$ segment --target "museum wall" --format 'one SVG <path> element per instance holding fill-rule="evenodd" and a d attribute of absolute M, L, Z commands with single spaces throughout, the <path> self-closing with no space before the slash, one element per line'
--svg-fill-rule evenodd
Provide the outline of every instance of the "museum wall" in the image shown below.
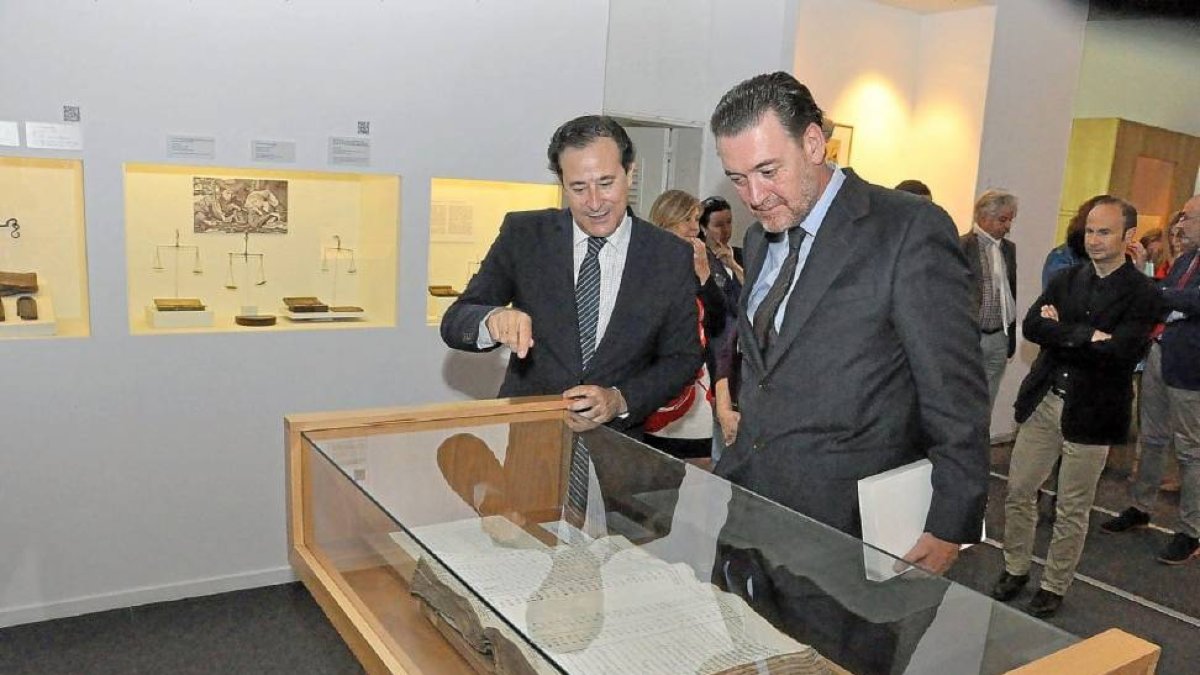
<path fill-rule="evenodd" d="M 649 3 L 638 0 L 611 0 L 604 106 L 606 112 L 631 118 L 704 128 L 698 198 L 717 194 L 725 196 L 734 207 L 735 225 L 734 241 L 740 241 L 742 231 L 752 220 L 738 200 L 721 167 L 707 123 L 718 100 L 731 87 L 752 75 L 775 70 L 791 70 L 797 0 L 671 0 Z"/>
<path fill-rule="evenodd" d="M 1056 222 L 1069 141 L 1074 93 L 1078 82 L 1087 10 L 1081 3 L 1038 0 L 1007 0 L 998 4 L 978 170 L 977 187 L 1004 186 L 1019 197 L 1019 213 L 1009 237 L 1017 247 L 1018 272 L 1017 306 L 1023 313 L 1041 293 L 1040 274 L 1045 255 L 1054 245 Z M 1019 385 L 1036 355 L 1037 347 L 1019 339 L 1017 355 L 1008 365 L 993 412 L 992 437 L 1011 435 L 1015 430 L 1012 407 Z"/>
<path fill-rule="evenodd" d="M 702 123 L 725 88 L 751 74 L 789 66 L 793 0 L 754 0 L 752 13 L 743 4 L 710 0 L 700 18 L 726 50 L 701 49 L 689 30 L 632 30 L 641 3 L 622 1 L 609 19 L 609 2 L 487 1 L 290 3 L 271 1 L 198 0 L 188 3 L 23 2 L 0 3 L 0 43 L 5 45 L 5 65 L 0 70 L 0 120 L 59 121 L 64 105 L 81 105 L 84 150 L 79 153 L 0 149 L 0 154 L 81 157 L 84 167 L 91 308 L 91 338 L 4 341 L 4 377 L 21 403 L 0 408 L 0 619 L 2 625 L 290 580 L 285 544 L 282 417 L 289 412 L 399 405 L 493 395 L 502 376 L 503 356 L 449 353 L 426 320 L 431 181 L 439 178 L 552 184 L 543 153 L 551 131 L 566 118 L 603 109 L 641 116 L 676 115 Z M 370 121 L 371 165 L 362 171 L 401 175 L 395 327 L 321 330 L 130 335 L 126 270 L 136 271 L 125 236 L 124 163 L 186 163 L 165 156 L 168 133 L 215 137 L 214 166 L 328 171 L 329 136 L 355 136 L 359 120 Z M 250 141 L 262 138 L 295 141 L 297 161 L 282 166 L 250 163 Z M 606 73 L 606 53 L 636 49 L 643 64 L 666 58 L 677 72 L 656 71 L 656 83 L 644 80 L 632 61 Z M 688 99 L 658 84 L 697 70 L 705 86 Z M 689 25 L 695 5 L 678 2 L 653 23 Z M 707 183 L 726 184 L 706 143 Z"/>
<path fill-rule="evenodd" d="M 795 69 L 833 121 L 854 127 L 850 165 L 866 180 L 889 186 L 908 178 L 918 178 L 930 186 L 936 201 L 948 211 L 963 232 L 970 227 L 993 32 L 995 8 L 989 6 L 927 15 L 865 0 L 804 0 L 800 6 L 795 55 Z"/>
<path fill-rule="evenodd" d="M 1082 66 L 1074 106 L 1074 116 L 1084 118 L 1118 117 L 1191 135 L 1200 135 L 1200 88 L 1193 85 L 1200 68 L 1200 41 L 1197 37 L 1198 24 L 1158 19 L 1089 21 L 1085 37 Z"/>
<path fill-rule="evenodd" d="M 561 120 L 602 109 L 608 2 L 442 0 L 422 3 L 361 0 L 316 3 L 216 0 L 181 2 L 72 0 L 50 3 L 25 0 L 0 3 L 0 120 L 61 121 L 63 105 L 81 105 L 84 150 L 79 154 L 0 147 L 0 153 L 83 158 L 92 337 L 2 341 L 0 350 L 6 401 L 0 414 L 0 625 L 290 580 L 285 539 L 282 418 L 285 413 L 431 402 L 494 392 L 499 380 L 497 362 L 450 355 L 425 319 L 430 183 L 433 176 L 550 183 L 544 153 L 549 134 Z M 402 176 L 396 327 L 292 332 L 129 335 L 123 162 L 167 162 L 167 134 L 188 133 L 216 138 L 214 166 L 248 166 L 252 138 L 294 140 L 297 161 L 274 168 L 326 171 L 329 136 L 355 136 L 358 120 L 370 120 L 371 160 L 367 171 Z"/>

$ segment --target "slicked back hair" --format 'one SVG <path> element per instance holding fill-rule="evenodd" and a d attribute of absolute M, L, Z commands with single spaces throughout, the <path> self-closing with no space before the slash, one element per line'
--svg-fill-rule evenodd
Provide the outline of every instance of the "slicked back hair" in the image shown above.
<path fill-rule="evenodd" d="M 767 112 L 774 112 L 784 128 L 795 141 L 799 143 L 810 124 L 822 125 L 824 115 L 808 88 L 791 75 L 782 71 L 762 74 L 743 81 L 727 92 L 718 103 L 710 120 L 711 132 L 718 138 L 734 136 L 756 126 Z"/>
<path fill-rule="evenodd" d="M 570 120 L 559 127 L 554 133 L 547 150 L 550 170 L 555 173 L 561 183 L 562 177 L 562 170 L 560 162 L 561 153 L 567 148 L 581 149 L 601 138 L 610 138 L 615 142 L 620 153 L 621 164 L 627 174 L 631 171 L 635 158 L 635 148 L 625 129 L 613 118 L 601 115 L 586 115 Z"/>

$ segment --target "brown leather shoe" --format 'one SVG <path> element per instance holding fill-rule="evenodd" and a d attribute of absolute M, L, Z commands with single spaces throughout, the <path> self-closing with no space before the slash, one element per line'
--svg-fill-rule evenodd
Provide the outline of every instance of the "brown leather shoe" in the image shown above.
<path fill-rule="evenodd" d="M 38 313 L 36 301 L 32 296 L 25 295 L 18 298 L 17 305 L 17 313 L 20 318 L 27 321 L 38 320 Z"/>

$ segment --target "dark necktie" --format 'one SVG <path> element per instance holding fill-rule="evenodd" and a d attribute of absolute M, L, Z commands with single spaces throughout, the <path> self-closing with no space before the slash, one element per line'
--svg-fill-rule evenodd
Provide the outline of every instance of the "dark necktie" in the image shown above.
<path fill-rule="evenodd" d="M 798 253 L 806 233 L 801 227 L 796 226 L 787 231 L 789 249 L 776 278 L 755 312 L 753 324 L 753 331 L 761 351 L 765 359 L 772 339 L 778 336 L 775 326 L 775 317 L 791 285 L 798 262 Z M 771 233 L 767 235 L 768 241 L 779 241 L 784 233 Z"/>
<path fill-rule="evenodd" d="M 600 292 L 600 265 L 598 256 L 607 239 L 601 237 L 589 237 L 587 253 L 581 265 L 575 290 L 582 365 L 585 370 L 595 352 L 598 323 Z"/>
<path fill-rule="evenodd" d="M 576 301 L 582 366 L 585 370 L 595 352 L 599 313 L 600 285 L 600 275 L 599 252 L 606 242 L 604 237 L 588 237 L 588 250 L 580 268 L 576 285 Z M 582 528 L 587 510 L 590 455 L 581 435 L 574 434 L 569 464 L 567 493 L 565 502 L 567 521 Z"/>
<path fill-rule="evenodd" d="M 590 454 L 581 434 L 575 433 L 573 437 L 572 447 L 569 462 L 568 482 L 565 503 L 565 510 L 566 520 L 573 525 L 581 528 L 585 520 L 587 510 L 590 460 Z"/>

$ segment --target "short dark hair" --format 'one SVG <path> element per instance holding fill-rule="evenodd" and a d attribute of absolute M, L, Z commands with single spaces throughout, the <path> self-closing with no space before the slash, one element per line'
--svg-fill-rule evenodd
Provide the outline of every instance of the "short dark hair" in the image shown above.
<path fill-rule="evenodd" d="M 571 120 L 563 124 L 554 132 L 547 150 L 550 170 L 556 174 L 561 183 L 562 171 L 560 160 L 561 153 L 567 148 L 582 149 L 600 138 L 610 138 L 617 144 L 621 157 L 621 163 L 626 173 L 631 171 L 635 157 L 635 148 L 625 129 L 613 118 L 602 115 L 585 115 Z"/>
<path fill-rule="evenodd" d="M 1118 197 L 1107 195 L 1100 195 L 1091 199 L 1092 204 L 1087 213 L 1099 206 L 1109 204 L 1113 204 L 1119 206 L 1122 212 L 1123 222 L 1123 232 L 1127 232 L 1137 226 L 1137 212 L 1135 207 L 1127 201 Z"/>
<path fill-rule="evenodd" d="M 912 179 L 906 179 L 897 184 L 894 189 L 929 198 L 932 196 L 930 188 L 920 180 Z"/>
<path fill-rule="evenodd" d="M 810 124 L 821 126 L 824 115 L 808 88 L 791 75 L 782 71 L 772 73 L 759 75 L 743 81 L 730 90 L 722 97 L 710 119 L 710 127 L 713 135 L 719 138 L 736 135 L 756 125 L 768 111 L 773 111 L 784 128 L 794 140 L 799 141 Z"/>
<path fill-rule="evenodd" d="M 713 213 L 732 210 L 728 201 L 719 196 L 711 196 L 701 201 L 701 213 L 699 219 L 699 224 L 703 227 L 707 227 L 710 217 Z"/>

